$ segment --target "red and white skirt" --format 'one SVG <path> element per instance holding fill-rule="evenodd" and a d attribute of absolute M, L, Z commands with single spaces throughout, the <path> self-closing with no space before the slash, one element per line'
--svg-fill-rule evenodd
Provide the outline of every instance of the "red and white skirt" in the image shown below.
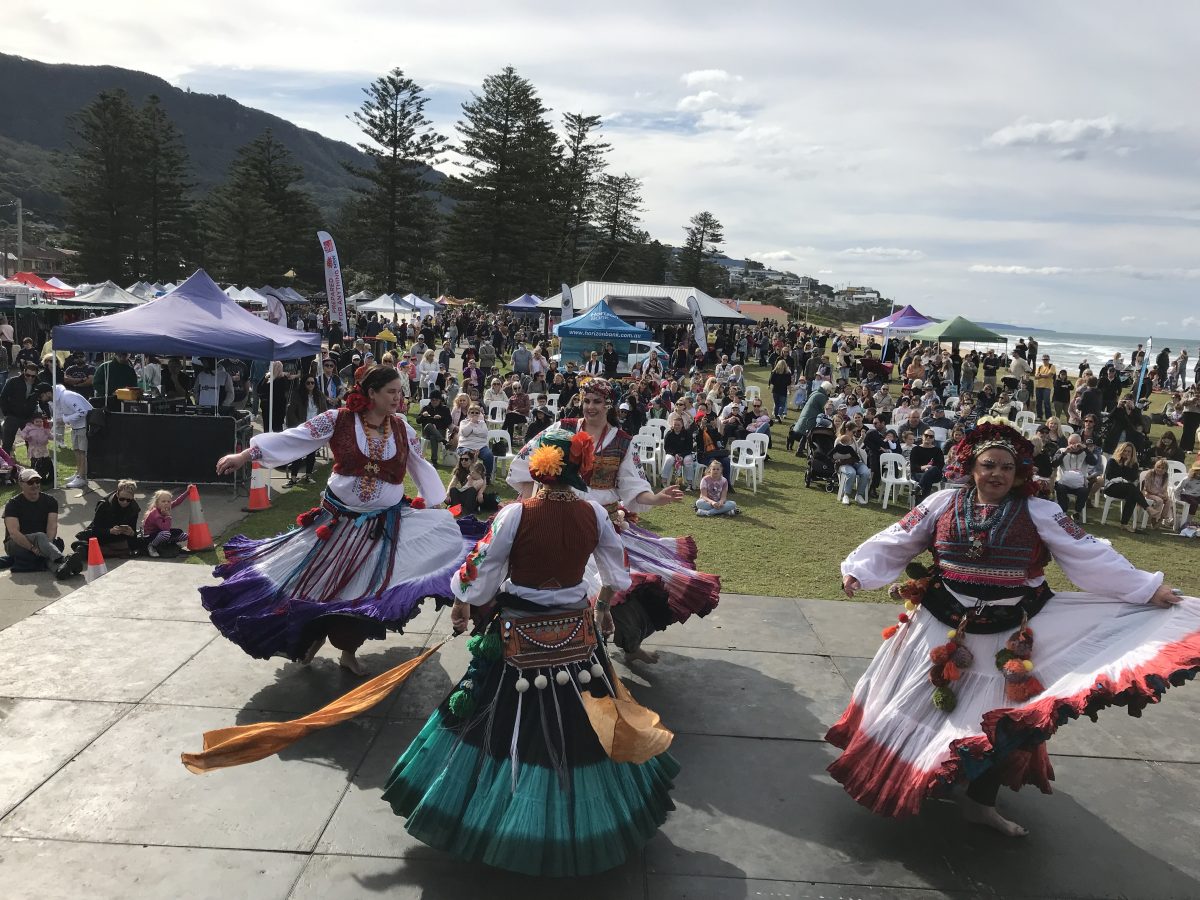
<path fill-rule="evenodd" d="M 843 751 L 828 770 L 855 800 L 880 814 L 897 817 L 917 813 L 924 798 L 944 796 L 955 782 L 972 780 L 994 769 L 1013 790 L 1031 783 L 1047 794 L 1054 776 L 1045 743 L 1060 725 L 1083 714 L 1094 719 L 1100 710 L 1118 704 L 1137 717 L 1146 705 L 1158 702 L 1167 687 L 1180 685 L 1200 671 L 1200 599 L 1189 597 L 1167 610 L 1089 593 L 1057 593 L 1028 624 L 1034 635 L 1034 673 L 1046 689 L 1020 705 L 1006 699 L 1004 678 L 993 662 L 1012 632 L 964 635 L 975 661 L 953 685 L 958 705 L 948 713 L 933 706 L 929 651 L 947 642 L 948 627 L 920 606 L 894 637 L 885 641 L 853 691 L 851 703 L 825 738 Z"/>

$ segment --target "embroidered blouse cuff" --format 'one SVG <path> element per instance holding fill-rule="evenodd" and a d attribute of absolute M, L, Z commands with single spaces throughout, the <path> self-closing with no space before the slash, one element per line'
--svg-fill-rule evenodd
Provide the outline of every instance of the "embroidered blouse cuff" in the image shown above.
<path fill-rule="evenodd" d="M 250 461 L 261 461 L 263 454 L 262 450 L 256 446 L 250 446 Z"/>

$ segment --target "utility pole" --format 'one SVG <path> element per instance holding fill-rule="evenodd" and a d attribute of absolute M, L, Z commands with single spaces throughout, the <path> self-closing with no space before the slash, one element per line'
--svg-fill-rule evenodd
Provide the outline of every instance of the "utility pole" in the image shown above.
<path fill-rule="evenodd" d="M 21 198 L 16 198 L 16 221 L 17 225 L 16 238 L 17 250 L 16 273 L 23 271 L 23 207 Z"/>

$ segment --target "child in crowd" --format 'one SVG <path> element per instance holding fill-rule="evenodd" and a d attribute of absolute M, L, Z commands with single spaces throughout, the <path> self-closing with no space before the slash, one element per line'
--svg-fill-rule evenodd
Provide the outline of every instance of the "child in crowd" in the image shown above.
<path fill-rule="evenodd" d="M 48 445 L 52 435 L 49 421 L 44 418 L 34 418 L 17 432 L 25 442 L 31 466 L 42 477 L 43 489 L 55 488 L 55 482 L 52 461 L 49 454 Z"/>
<path fill-rule="evenodd" d="M 728 500 L 729 482 L 724 476 L 722 466 L 718 460 L 713 460 L 708 466 L 705 475 L 700 484 L 700 496 L 695 505 L 698 516 L 739 515 L 735 501 Z"/>
<path fill-rule="evenodd" d="M 1188 477 L 1177 485 L 1176 492 L 1176 499 L 1188 506 L 1188 515 L 1181 527 L 1193 524 L 1193 520 L 1200 505 L 1200 462 L 1194 462 L 1188 472 Z"/>
<path fill-rule="evenodd" d="M 13 457 L 0 447 L 0 483 L 16 483 L 16 479 L 21 467 Z"/>
<path fill-rule="evenodd" d="M 144 518 L 142 526 L 143 535 L 147 542 L 147 551 L 151 557 L 159 557 L 163 548 L 169 544 L 179 545 L 186 542 L 187 536 L 181 529 L 173 527 L 171 510 L 183 503 L 187 496 L 186 490 L 173 499 L 168 490 L 155 491 L 151 507 Z"/>
<path fill-rule="evenodd" d="M 901 439 L 901 445 L 899 450 L 903 455 L 907 463 L 910 461 L 911 453 L 915 445 L 915 432 L 910 430 L 904 433 Z"/>

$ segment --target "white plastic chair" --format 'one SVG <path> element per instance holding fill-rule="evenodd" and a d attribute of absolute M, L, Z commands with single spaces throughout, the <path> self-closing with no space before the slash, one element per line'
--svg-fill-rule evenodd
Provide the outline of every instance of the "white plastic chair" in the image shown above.
<path fill-rule="evenodd" d="M 744 387 L 744 392 L 745 400 L 749 402 L 756 399 L 761 400 L 761 389 L 757 386 L 752 385 Z"/>
<path fill-rule="evenodd" d="M 423 398 L 419 400 L 418 412 L 422 410 L 429 404 L 430 400 L 427 398 Z"/>
<path fill-rule="evenodd" d="M 489 447 L 493 441 L 500 440 L 504 441 L 507 452 L 503 455 L 493 452 L 495 459 L 495 473 L 501 474 L 508 471 L 512 461 L 516 456 L 513 450 L 513 442 L 507 431 L 500 429 L 490 429 L 487 434 Z"/>
<path fill-rule="evenodd" d="M 1022 401 L 1015 399 L 1011 401 L 1018 414 L 1023 411 L 1025 405 Z"/>
<path fill-rule="evenodd" d="M 665 433 L 669 428 L 669 424 L 665 418 L 651 418 L 645 424 L 642 430 L 651 427 L 658 429 L 658 436 L 659 440 L 665 439 Z"/>
<path fill-rule="evenodd" d="M 486 422 L 490 425 L 502 425 L 506 417 L 509 403 L 497 401 L 490 401 L 487 405 Z"/>
<path fill-rule="evenodd" d="M 1106 519 L 1112 504 L 1116 503 L 1119 507 L 1124 501 L 1122 499 L 1110 496 L 1101 491 L 1098 496 L 1103 498 L 1100 524 L 1107 524 Z M 1135 507 L 1131 520 L 1131 524 L 1138 528 L 1139 515 L 1142 521 L 1140 527 L 1148 527 L 1149 523 L 1149 512 L 1138 507 Z"/>
<path fill-rule="evenodd" d="M 735 440 L 730 445 L 730 463 L 733 485 L 736 485 L 739 474 L 744 474 L 750 485 L 753 493 L 757 494 L 758 478 L 758 465 L 753 446 L 747 440 Z"/>
<path fill-rule="evenodd" d="M 768 448 L 769 439 L 766 434 L 753 433 L 747 435 L 745 440 L 750 443 L 753 449 L 758 467 L 758 477 L 760 481 L 765 481 L 765 464 Z"/>
<path fill-rule="evenodd" d="M 1075 433 L 1075 429 L 1071 425 L 1064 423 L 1060 423 L 1059 428 L 1060 433 L 1065 437 L 1069 437 L 1070 435 Z"/>
<path fill-rule="evenodd" d="M 898 453 L 885 453 L 880 456 L 881 505 L 884 510 L 893 499 L 898 499 L 901 492 L 907 490 L 910 508 L 913 504 L 916 485 L 908 475 L 906 461 L 903 455 Z"/>
<path fill-rule="evenodd" d="M 939 446 L 946 441 L 949 435 L 949 431 L 945 427 L 935 426 L 929 426 L 929 430 L 933 432 L 935 441 Z"/>
<path fill-rule="evenodd" d="M 553 416 L 557 418 L 559 414 L 559 399 L 558 395 L 549 395 L 547 401 L 547 406 L 551 411 Z"/>
<path fill-rule="evenodd" d="M 633 446 L 638 456 L 646 478 L 651 485 L 655 485 L 659 477 L 659 453 L 653 437 L 640 433 L 633 438 Z"/>
<path fill-rule="evenodd" d="M 1036 424 L 1036 417 L 1034 413 L 1029 411 L 1020 411 L 1016 413 L 1013 424 L 1016 429 L 1024 433 L 1026 424 Z"/>
<path fill-rule="evenodd" d="M 960 407 L 961 398 L 956 395 L 947 398 L 944 402 L 944 406 L 946 410 L 956 410 Z"/>

